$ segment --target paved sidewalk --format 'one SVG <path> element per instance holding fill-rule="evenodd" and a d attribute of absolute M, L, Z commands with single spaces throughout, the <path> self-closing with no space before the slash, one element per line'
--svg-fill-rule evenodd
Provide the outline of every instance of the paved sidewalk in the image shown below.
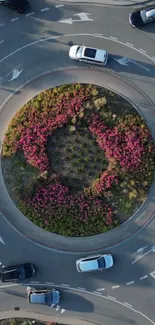
<path fill-rule="evenodd" d="M 20 311 L 8 310 L 10 311 L 0 312 L 0 320 L 12 318 L 27 318 L 40 321 L 57 323 L 71 325 L 92 325 L 96 323 L 92 322 L 94 323 L 78 318 L 78 319 L 72 317 L 56 316 L 50 316 L 45 314 L 37 313 L 29 311 L 22 310 Z"/>
<path fill-rule="evenodd" d="M 142 5 L 155 4 L 155 2 L 151 1 L 141 0 L 61 0 L 60 3 L 73 3 L 77 4 L 81 3 L 86 4 L 95 4 L 111 6 L 135 6 Z"/>

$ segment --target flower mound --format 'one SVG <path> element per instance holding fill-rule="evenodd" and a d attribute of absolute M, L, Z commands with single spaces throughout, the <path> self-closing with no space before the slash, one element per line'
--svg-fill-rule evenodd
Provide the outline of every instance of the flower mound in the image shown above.
<path fill-rule="evenodd" d="M 148 130 L 141 117 L 134 112 L 116 114 L 108 111 L 108 97 L 99 97 L 101 90 L 95 86 L 74 84 L 70 86 L 64 86 L 43 92 L 28 103 L 18 112 L 10 124 L 3 143 L 3 157 L 15 159 L 17 165 L 17 158 L 22 157 L 18 162 L 21 182 L 21 191 L 17 185 L 18 207 L 36 224 L 50 231 L 69 236 L 87 236 L 101 233 L 116 227 L 119 223 L 117 216 L 123 213 L 129 216 L 136 206 L 145 200 L 148 188 L 151 183 L 154 167 L 154 149 L 151 137 Z M 67 185 L 63 183 L 62 172 L 55 172 L 54 165 L 54 152 L 65 152 L 66 166 L 65 173 L 67 173 L 70 160 L 73 159 L 72 172 L 72 182 L 71 175 L 67 175 Z M 71 141 L 71 147 L 64 148 L 64 142 L 59 144 L 59 137 L 54 143 L 58 151 L 49 147 L 50 139 L 56 136 L 57 131 L 70 130 L 70 135 L 66 141 Z M 78 189 L 78 173 L 82 170 L 90 179 L 88 186 Z M 82 157 L 77 158 L 78 144 L 81 140 L 81 133 L 82 125 L 84 129 L 83 138 L 87 132 L 87 136 L 83 143 L 86 153 L 83 151 Z M 21 174 L 31 166 L 31 170 L 28 185 L 23 192 L 23 180 Z M 92 162 L 92 150 L 98 161 Z M 86 169 L 80 164 L 86 162 Z M 87 141 L 91 142 L 87 149 Z M 77 131 L 77 137 L 72 137 Z M 97 174 L 93 181 L 91 177 Z M 75 138 L 78 143 L 74 144 Z M 51 158 L 49 159 L 49 149 Z"/>

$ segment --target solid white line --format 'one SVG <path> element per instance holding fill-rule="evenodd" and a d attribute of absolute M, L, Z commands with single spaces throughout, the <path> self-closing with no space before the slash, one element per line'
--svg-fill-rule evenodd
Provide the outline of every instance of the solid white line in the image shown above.
<path fill-rule="evenodd" d="M 68 284 L 61 284 L 61 286 L 70 287 L 70 285 Z"/>
<path fill-rule="evenodd" d="M 61 5 L 57 5 L 54 7 L 59 8 L 65 6 L 63 5 L 59 4 Z"/>
<path fill-rule="evenodd" d="M 50 285 L 54 285 L 54 283 L 50 282 L 45 282 L 45 284 Z"/>
<path fill-rule="evenodd" d="M 148 275 L 146 275 L 142 277 L 139 279 L 142 280 L 148 278 Z"/>
<path fill-rule="evenodd" d="M 128 304 L 129 303 L 124 302 L 124 304 L 132 308 L 132 305 Z"/>
<path fill-rule="evenodd" d="M 115 289 L 120 287 L 120 285 L 115 285 L 117 286 L 112 286 L 112 289 Z"/>
<path fill-rule="evenodd" d="M 0 27 L 4 26 L 4 23 L 2 23 L 1 22 Z"/>
<path fill-rule="evenodd" d="M 20 18 L 18 17 L 11 19 L 11 23 L 12 22 L 16 21 Z"/>
<path fill-rule="evenodd" d="M 139 314 L 144 317 L 148 320 L 154 325 L 155 325 L 155 323 L 148 317 L 142 313 L 143 312 L 138 311 Z"/>
<path fill-rule="evenodd" d="M 26 17 L 28 17 L 35 14 L 33 13 L 35 12 L 31 12 L 31 13 L 26 14 Z"/>
<path fill-rule="evenodd" d="M 110 36 L 110 39 L 115 40 L 117 40 L 117 38 Z"/>
<path fill-rule="evenodd" d="M 112 296 L 110 296 L 108 295 L 109 298 L 115 300 L 116 300 L 116 298 Z"/>
<path fill-rule="evenodd" d="M 133 44 L 126 42 L 126 45 L 128 45 L 132 47 L 133 47 Z"/>
<path fill-rule="evenodd" d="M 97 289 L 97 291 L 104 291 L 106 289 L 104 288 L 101 288 Z"/>
<path fill-rule="evenodd" d="M 48 11 L 50 9 L 48 8 L 44 8 L 39 11 L 43 12 Z"/>
<path fill-rule="evenodd" d="M 77 289 L 81 290 L 86 291 L 86 289 L 82 287 L 77 287 Z"/>
<path fill-rule="evenodd" d="M 14 284 L 11 284 L 0 286 L 0 290 L 2 288 L 14 286 L 19 286 L 21 284 L 16 284 L 18 283 Z"/>
<path fill-rule="evenodd" d="M 127 282 L 126 285 L 130 285 L 135 283 L 135 281 L 129 281 L 131 282 Z"/>
<path fill-rule="evenodd" d="M 102 293 L 100 292 L 94 291 L 92 292 L 98 295 L 102 295 Z"/>

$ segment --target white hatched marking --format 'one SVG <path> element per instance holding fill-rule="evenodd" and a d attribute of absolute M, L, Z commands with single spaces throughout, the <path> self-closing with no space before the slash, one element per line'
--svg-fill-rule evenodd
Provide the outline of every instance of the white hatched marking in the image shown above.
<path fill-rule="evenodd" d="M 126 285 L 131 285 L 135 283 L 135 281 L 129 281 L 131 282 L 127 282 Z"/>
<path fill-rule="evenodd" d="M 101 288 L 97 289 L 97 291 L 104 291 L 106 289 L 104 288 Z"/>
<path fill-rule="evenodd" d="M 144 279 L 148 278 L 148 275 L 146 275 L 142 277 L 141 276 L 140 280 L 144 280 Z"/>
<path fill-rule="evenodd" d="M 48 8 L 44 8 L 39 11 L 43 12 L 48 11 L 50 9 Z"/>
<path fill-rule="evenodd" d="M 115 285 L 117 286 L 112 286 L 112 289 L 115 289 L 120 287 L 120 285 Z"/>
<path fill-rule="evenodd" d="M 33 13 L 35 12 L 31 12 L 31 13 L 26 14 L 26 17 L 28 17 L 35 14 Z"/>
<path fill-rule="evenodd" d="M 11 19 L 11 22 L 14 22 L 18 20 L 20 18 L 18 17 Z"/>

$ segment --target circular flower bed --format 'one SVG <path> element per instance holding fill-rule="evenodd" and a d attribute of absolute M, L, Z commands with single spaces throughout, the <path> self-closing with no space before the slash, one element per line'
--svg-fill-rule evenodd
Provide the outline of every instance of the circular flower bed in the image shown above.
<path fill-rule="evenodd" d="M 5 183 L 12 198 L 22 212 L 33 222 L 46 230 L 67 236 L 89 236 L 105 232 L 117 226 L 131 216 L 145 200 L 153 178 L 155 152 L 151 136 L 143 119 L 127 101 L 110 91 L 93 85 L 74 84 L 67 85 L 44 91 L 27 103 L 15 116 L 9 126 L 4 139 L 2 153 L 2 167 Z"/>

